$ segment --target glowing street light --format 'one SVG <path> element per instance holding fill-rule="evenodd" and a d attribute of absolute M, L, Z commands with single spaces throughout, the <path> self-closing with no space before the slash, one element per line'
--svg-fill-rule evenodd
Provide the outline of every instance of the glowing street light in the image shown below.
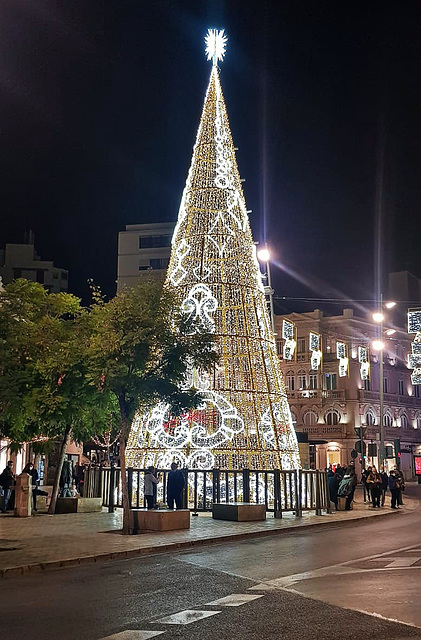
<path fill-rule="evenodd" d="M 383 351 L 383 350 L 385 346 L 384 342 L 380 340 L 374 340 L 372 343 L 372 348 L 376 351 Z"/>
<path fill-rule="evenodd" d="M 396 330 L 394 329 L 388 329 L 385 331 L 385 335 L 390 336 L 394 335 L 396 332 Z"/>
<path fill-rule="evenodd" d="M 383 293 L 380 296 L 380 309 L 372 314 L 373 321 L 379 324 L 379 338 L 372 342 L 372 348 L 379 352 L 379 409 L 380 427 L 379 468 L 384 464 L 385 458 L 384 431 L 384 357 L 383 352 L 386 344 L 382 341 L 383 335 L 383 323 L 385 319 L 383 311 L 384 308 L 391 309 L 396 305 L 396 302 L 392 301 L 383 302 Z M 396 332 L 392 329 L 390 329 L 385 332 L 389 336 Z"/>
<path fill-rule="evenodd" d="M 258 260 L 266 264 L 267 280 L 267 287 L 265 287 L 265 294 L 269 296 L 270 311 L 272 328 L 273 333 L 275 336 L 275 323 L 274 312 L 273 297 L 274 291 L 272 287 L 271 280 L 270 260 L 271 256 L 269 250 L 266 245 L 264 248 L 258 250 L 257 255 Z"/>

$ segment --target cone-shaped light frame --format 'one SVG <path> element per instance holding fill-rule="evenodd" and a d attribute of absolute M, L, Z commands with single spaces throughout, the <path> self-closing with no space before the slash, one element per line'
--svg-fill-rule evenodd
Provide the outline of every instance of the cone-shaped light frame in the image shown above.
<path fill-rule="evenodd" d="M 189 384 L 197 389 L 203 399 L 202 407 L 173 419 L 164 404 L 153 407 L 146 413 L 138 415 L 133 423 L 127 450 L 128 466 L 145 467 L 152 464 L 160 468 L 168 468 L 173 460 L 188 468 L 253 469 L 297 469 L 300 465 L 297 441 L 293 426 L 271 326 L 255 247 L 252 237 L 217 66 L 213 65 L 191 164 L 181 202 L 177 224 L 173 235 L 171 255 L 165 287 L 177 290 L 184 312 L 195 315 L 205 329 L 217 335 L 220 361 L 211 376 L 192 370 Z"/>

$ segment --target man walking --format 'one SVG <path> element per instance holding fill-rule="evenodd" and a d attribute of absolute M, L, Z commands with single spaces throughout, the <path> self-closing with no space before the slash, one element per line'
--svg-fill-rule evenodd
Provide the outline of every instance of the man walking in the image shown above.
<path fill-rule="evenodd" d="M 174 500 L 177 509 L 182 509 L 182 492 L 184 488 L 185 484 L 184 477 L 183 473 L 178 469 L 177 463 L 173 462 L 171 465 L 171 470 L 168 475 L 167 494 L 167 503 L 169 509 L 174 509 Z"/>

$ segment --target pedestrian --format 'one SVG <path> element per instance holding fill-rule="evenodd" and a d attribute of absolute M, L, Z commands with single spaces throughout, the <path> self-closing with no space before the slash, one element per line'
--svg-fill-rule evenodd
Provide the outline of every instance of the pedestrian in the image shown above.
<path fill-rule="evenodd" d="M 328 477 L 327 479 L 330 499 L 330 501 L 334 503 L 337 510 L 338 508 L 338 491 L 341 480 L 340 474 L 331 471 L 327 473 Z"/>
<path fill-rule="evenodd" d="M 177 509 L 182 509 L 182 492 L 184 488 L 185 484 L 184 476 L 182 472 L 178 469 L 178 464 L 174 462 L 171 465 L 171 470 L 168 475 L 167 494 L 167 503 L 169 509 L 174 509 L 174 500 Z"/>
<path fill-rule="evenodd" d="M 156 471 L 154 466 L 150 466 L 146 471 L 144 481 L 144 496 L 146 500 L 148 509 L 153 509 L 156 503 L 156 496 L 157 492 L 156 490 L 156 486 L 160 481 L 161 478 L 160 475 L 156 475 Z"/>
<path fill-rule="evenodd" d="M 398 508 L 399 502 L 399 496 L 401 489 L 401 479 L 396 469 L 392 469 L 389 476 L 388 483 L 389 488 L 391 492 L 391 508 L 394 509 Z"/>
<path fill-rule="evenodd" d="M 383 507 L 385 503 L 385 498 L 386 492 L 388 488 L 388 477 L 384 467 L 383 467 L 380 473 L 381 479 L 382 477 L 381 494 L 381 506 Z"/>
<path fill-rule="evenodd" d="M 403 505 L 403 493 L 405 490 L 405 479 L 402 471 L 396 467 L 395 468 L 400 479 L 400 489 L 398 499 L 398 503 L 400 506 Z"/>
<path fill-rule="evenodd" d="M 372 499 L 372 504 L 373 508 L 380 507 L 380 500 L 382 483 L 382 479 L 375 466 L 372 466 L 370 473 L 367 478 L 367 485 L 369 486 Z"/>
<path fill-rule="evenodd" d="M 13 486 L 15 481 L 15 476 L 13 472 L 13 461 L 9 460 L 5 468 L 0 476 L 0 485 L 3 489 L 3 500 L 2 509 L 3 513 L 6 513 L 8 504 L 12 491 Z"/>
<path fill-rule="evenodd" d="M 371 472 L 372 467 L 368 465 L 367 469 L 364 469 L 361 476 L 361 484 L 362 482 L 364 489 L 364 493 L 367 494 L 367 497 L 370 502 L 370 487 L 367 483 L 367 479 L 369 475 Z"/>
<path fill-rule="evenodd" d="M 37 512 L 37 488 L 39 479 L 39 475 L 32 462 L 28 462 L 24 468 L 22 473 L 26 473 L 31 476 L 32 494 L 33 506 L 33 510 Z"/>
<path fill-rule="evenodd" d="M 352 506 L 353 498 L 357 482 L 357 478 L 355 473 L 355 469 L 350 465 L 349 465 L 339 485 L 338 494 L 339 497 L 346 497 L 345 506 L 345 510 L 351 510 Z"/>

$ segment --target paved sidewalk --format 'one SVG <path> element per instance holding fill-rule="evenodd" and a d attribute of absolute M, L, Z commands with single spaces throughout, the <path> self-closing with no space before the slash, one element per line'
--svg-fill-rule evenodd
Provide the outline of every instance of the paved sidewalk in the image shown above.
<path fill-rule="evenodd" d="M 362 496 L 358 495 L 353 511 L 340 512 L 318 516 L 306 512 L 301 519 L 286 513 L 282 519 L 274 519 L 270 513 L 264 522 L 233 522 L 213 520 L 210 514 L 201 514 L 197 517 L 191 516 L 191 528 L 187 531 L 160 532 L 128 536 L 121 535 L 122 517 L 121 509 L 110 515 L 104 509 L 102 513 L 54 515 L 38 514 L 30 518 L 15 518 L 11 515 L 0 516 L 0 577 L 14 576 L 32 572 L 117 558 L 131 557 L 174 550 L 207 544 L 271 535 L 302 528 L 345 525 L 356 520 L 383 517 L 399 517 L 420 507 L 419 502 L 406 496 L 405 506 L 398 511 L 392 511 L 389 506 L 379 509 L 373 509 L 362 501 Z"/>

